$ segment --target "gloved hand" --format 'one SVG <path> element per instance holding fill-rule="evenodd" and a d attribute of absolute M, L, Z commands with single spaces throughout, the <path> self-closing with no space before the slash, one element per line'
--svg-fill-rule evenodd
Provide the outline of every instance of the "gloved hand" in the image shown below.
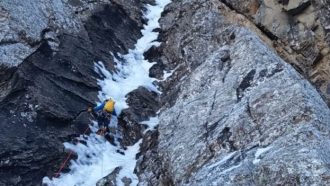
<path fill-rule="evenodd" d="M 91 112 L 90 113 L 92 112 L 92 107 L 88 107 L 87 112 Z"/>

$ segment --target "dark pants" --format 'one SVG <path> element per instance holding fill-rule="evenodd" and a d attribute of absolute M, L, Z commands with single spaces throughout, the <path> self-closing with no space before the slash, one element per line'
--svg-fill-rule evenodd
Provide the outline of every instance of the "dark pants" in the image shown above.
<path fill-rule="evenodd" d="M 101 128 L 102 127 L 107 127 L 109 125 L 111 118 L 111 114 L 109 113 L 107 113 L 103 111 L 98 111 L 100 112 L 91 112 L 91 114 L 93 117 L 98 122 L 98 126 Z"/>
<path fill-rule="evenodd" d="M 100 128 L 105 127 L 107 128 L 111 120 L 111 115 L 112 114 L 101 111 L 98 115 L 97 119 L 96 117 L 99 126 Z"/>

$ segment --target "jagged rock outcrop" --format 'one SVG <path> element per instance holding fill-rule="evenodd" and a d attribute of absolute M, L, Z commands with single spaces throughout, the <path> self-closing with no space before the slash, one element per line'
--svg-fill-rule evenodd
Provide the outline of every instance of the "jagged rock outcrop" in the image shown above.
<path fill-rule="evenodd" d="M 279 55 L 296 68 L 300 72 L 306 76 L 320 92 L 323 97 L 329 105 L 330 101 L 329 91 L 328 91 L 330 82 L 328 62 L 329 60 L 329 18 L 329 9 L 330 5 L 328 1 L 302 0 L 283 0 L 279 1 L 267 0 L 263 0 L 258 2 L 253 0 L 243 1 L 231 1 L 223 0 L 224 3 L 237 13 L 247 17 L 252 22 L 258 26 L 262 32 L 272 40 L 271 44 L 277 51 Z"/>
<path fill-rule="evenodd" d="M 83 111 L 90 104 L 94 104 L 97 99 L 98 90 L 97 79 L 101 77 L 94 70 L 94 62 L 103 61 L 109 69 L 113 69 L 113 57 L 110 51 L 124 53 L 135 44 L 136 40 L 141 36 L 140 30 L 143 21 L 141 12 L 127 12 L 132 4 L 122 1 L 82 1 L 78 0 L 34 1 L 18 1 L 6 0 L 0 2 L 0 57 L 1 70 L 0 77 L 0 145 L 0 185 L 39 185 L 44 176 L 52 177 L 66 157 L 62 143 L 71 140 L 76 136 L 84 132 L 90 121 L 89 115 Z M 142 2 L 134 1 L 137 6 L 142 7 Z"/>
<path fill-rule="evenodd" d="M 139 27 L 141 27 L 143 22 L 141 9 L 146 1 L 138 1 L 126 2 L 118 0 L 112 2 L 109 0 L 91 1 L 71 0 L 49 0 L 45 1 L 37 0 L 30 0 L 24 1 L 15 0 L 11 1 L 0 1 L 0 23 L 1 27 L 0 38 L 0 52 L 1 56 L 0 61 L 0 65 L 11 66 L 16 66 L 22 62 L 27 57 L 39 48 L 43 41 L 48 41 L 54 49 L 55 53 L 59 44 L 57 36 L 59 36 L 64 32 L 68 34 L 77 35 L 79 32 L 81 36 L 87 38 L 86 28 L 84 28 L 84 22 L 91 18 L 94 12 L 103 9 L 106 4 L 115 7 L 121 5 L 116 8 L 121 9 L 122 13 L 135 23 Z M 120 19 L 117 19 L 113 14 L 111 22 L 120 25 Z M 126 35 L 128 41 L 129 43 L 131 35 Z M 110 37 L 105 35 L 104 35 L 101 37 Z M 126 40 L 121 40 L 121 42 L 126 42 Z M 133 30 L 136 29 L 131 25 Z"/>
<path fill-rule="evenodd" d="M 158 93 L 152 92 L 147 89 L 143 87 L 139 87 L 139 88 L 131 92 L 127 96 L 127 102 L 129 105 L 128 109 L 123 110 L 122 115 L 119 121 L 119 125 L 121 129 L 123 135 L 123 139 L 121 143 L 124 146 L 130 146 L 134 144 L 140 140 L 143 136 L 145 130 L 146 130 L 147 126 L 140 124 L 140 122 L 145 121 L 149 119 L 149 117 L 156 116 L 156 112 L 159 110 L 160 106 L 158 100 Z"/>
<path fill-rule="evenodd" d="M 0 6 L 0 18 L 1 22 L 0 43 L 1 45 L 0 50 L 1 58 L 0 63 L 11 66 L 15 66 L 19 64 L 27 57 L 37 49 L 47 31 L 46 28 L 52 28 L 53 32 L 56 32 L 64 29 L 71 33 L 75 33 L 79 31 L 79 26 L 81 25 L 74 16 L 67 5 L 60 0 L 50 1 L 36 1 L 32 0 L 24 1 L 14 0 L 12 1 L 1 1 Z"/>
<path fill-rule="evenodd" d="M 145 135 L 136 171 L 140 180 L 140 185 L 313 185 L 330 185 L 329 175 L 328 158 L 330 123 L 330 112 L 327 105 L 313 86 L 289 64 L 282 60 L 275 50 L 260 39 L 252 32 L 257 28 L 248 24 L 249 20 L 242 16 L 237 23 L 250 28 L 252 30 L 233 24 L 234 19 L 226 3 L 215 0 L 194 0 L 190 1 L 175 1 L 168 6 L 161 21 L 162 31 L 160 48 L 146 54 L 167 70 L 177 69 L 173 75 L 161 85 L 163 91 L 162 100 L 163 106 L 160 111 L 158 131 L 150 132 Z M 265 34 L 255 32 L 264 38 Z M 249 13 L 256 12 L 244 10 Z M 160 56 L 154 55 L 156 51 Z"/>
<path fill-rule="evenodd" d="M 118 167 L 114 169 L 112 173 L 111 173 L 107 176 L 103 178 L 99 181 L 97 182 L 96 186 L 113 186 L 117 184 L 116 182 L 116 178 L 119 173 L 121 169 L 121 167 Z"/>

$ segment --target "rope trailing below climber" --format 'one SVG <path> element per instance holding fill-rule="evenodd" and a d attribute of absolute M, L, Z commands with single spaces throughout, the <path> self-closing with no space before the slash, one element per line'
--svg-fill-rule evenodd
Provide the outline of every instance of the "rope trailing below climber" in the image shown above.
<path fill-rule="evenodd" d="M 99 129 L 96 133 L 101 136 L 104 136 L 108 134 L 110 130 L 108 126 L 111 120 L 112 115 L 113 116 L 117 116 L 115 110 L 114 105 L 115 107 L 115 102 L 114 100 L 110 98 L 111 99 L 107 99 L 101 103 L 101 104 L 94 107 L 90 106 L 87 110 L 92 116 L 95 120 L 96 118 L 99 128 Z M 61 165 L 59 169 L 54 175 L 54 177 L 59 177 L 60 174 L 66 165 L 73 154 L 73 151 L 70 151 L 67 157 L 63 163 Z M 84 136 L 87 132 L 91 128 L 87 127 L 83 134 Z"/>

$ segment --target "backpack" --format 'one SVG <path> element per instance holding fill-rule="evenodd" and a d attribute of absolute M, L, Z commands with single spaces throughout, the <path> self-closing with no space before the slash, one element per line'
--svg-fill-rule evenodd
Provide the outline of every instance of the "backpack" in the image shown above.
<path fill-rule="evenodd" d="M 107 101 L 104 106 L 103 110 L 107 112 L 111 113 L 115 110 L 114 109 L 115 102 L 111 99 Z"/>

